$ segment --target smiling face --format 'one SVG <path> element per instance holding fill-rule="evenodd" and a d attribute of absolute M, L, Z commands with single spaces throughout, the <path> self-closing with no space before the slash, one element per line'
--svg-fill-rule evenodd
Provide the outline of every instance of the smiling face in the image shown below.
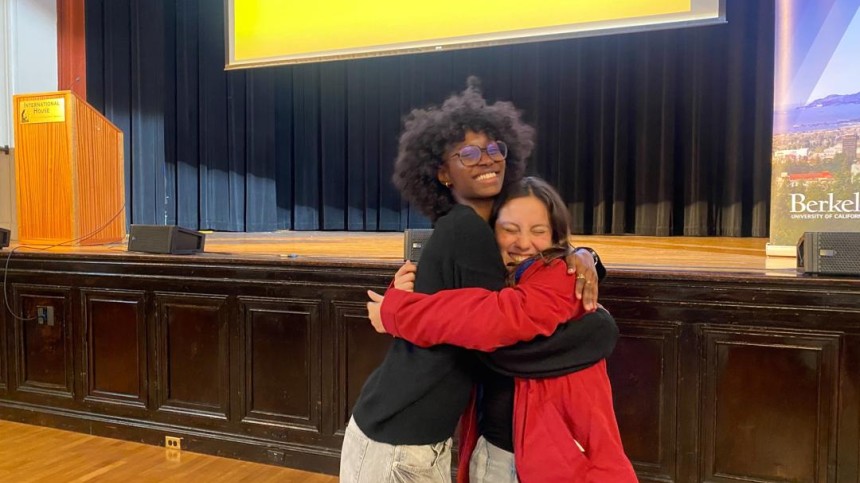
<path fill-rule="evenodd" d="M 466 131 L 464 140 L 452 146 L 445 155 L 445 162 L 439 170 L 437 177 L 442 184 L 449 185 L 454 198 L 458 203 L 471 206 L 483 215 L 486 210 L 487 219 L 494 198 L 498 195 L 501 190 L 505 173 L 505 161 L 493 161 L 486 151 L 488 145 L 493 141 L 483 132 Z M 476 165 L 471 167 L 465 167 L 457 153 L 467 145 L 474 146 L 483 150 L 480 159 Z"/>
<path fill-rule="evenodd" d="M 499 210 L 495 225 L 495 233 L 504 264 L 510 269 L 524 260 L 536 254 L 553 246 L 553 231 L 547 206 L 539 199 L 533 196 L 525 196 L 508 200 Z"/>

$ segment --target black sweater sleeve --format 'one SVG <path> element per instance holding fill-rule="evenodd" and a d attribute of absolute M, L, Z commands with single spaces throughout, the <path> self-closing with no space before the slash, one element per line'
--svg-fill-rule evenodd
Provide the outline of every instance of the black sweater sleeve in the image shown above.
<path fill-rule="evenodd" d="M 564 375 L 586 368 L 609 356 L 612 352 L 618 339 L 618 329 L 614 319 L 609 312 L 602 308 L 579 319 L 561 325 L 550 337 L 540 336 L 530 341 L 503 348 L 491 353 L 481 353 L 481 359 L 490 369 L 503 375 L 528 378 L 553 377 Z"/>

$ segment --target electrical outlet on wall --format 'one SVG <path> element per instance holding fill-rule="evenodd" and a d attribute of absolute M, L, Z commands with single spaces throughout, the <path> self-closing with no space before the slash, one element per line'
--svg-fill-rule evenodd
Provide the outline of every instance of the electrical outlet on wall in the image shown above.
<path fill-rule="evenodd" d="M 41 325 L 55 326 L 54 311 L 54 306 L 37 306 L 36 311 L 37 323 Z"/>
<path fill-rule="evenodd" d="M 181 450 L 181 439 L 183 438 L 169 436 L 165 436 L 165 448 L 171 450 Z"/>

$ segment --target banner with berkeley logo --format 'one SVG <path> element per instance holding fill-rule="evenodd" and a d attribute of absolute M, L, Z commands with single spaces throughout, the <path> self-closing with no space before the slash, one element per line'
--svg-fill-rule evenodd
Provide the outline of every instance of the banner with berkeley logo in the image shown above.
<path fill-rule="evenodd" d="M 860 6 L 860 0 L 776 0 L 775 74 L 770 241 L 767 251 L 769 255 L 794 255 L 796 242 L 807 231 L 860 232 L 860 158 L 858 151 L 860 132 Z"/>

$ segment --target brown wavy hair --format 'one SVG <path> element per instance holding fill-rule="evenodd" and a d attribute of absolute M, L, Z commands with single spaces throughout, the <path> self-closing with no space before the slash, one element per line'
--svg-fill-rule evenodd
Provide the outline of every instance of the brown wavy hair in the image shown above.
<path fill-rule="evenodd" d="M 434 222 L 449 211 L 456 203 L 450 191 L 439 182 L 437 175 L 445 161 L 444 156 L 453 146 L 463 141 L 467 131 L 485 134 L 492 139 L 504 141 L 509 147 L 503 188 L 520 181 L 525 171 L 526 163 L 534 148 L 535 130 L 521 119 L 521 113 L 512 103 L 499 101 L 489 105 L 482 95 L 479 78 L 472 76 L 467 79 L 467 86 L 465 90 L 448 98 L 441 106 L 414 110 L 405 118 L 392 180 L 403 196 Z"/>

